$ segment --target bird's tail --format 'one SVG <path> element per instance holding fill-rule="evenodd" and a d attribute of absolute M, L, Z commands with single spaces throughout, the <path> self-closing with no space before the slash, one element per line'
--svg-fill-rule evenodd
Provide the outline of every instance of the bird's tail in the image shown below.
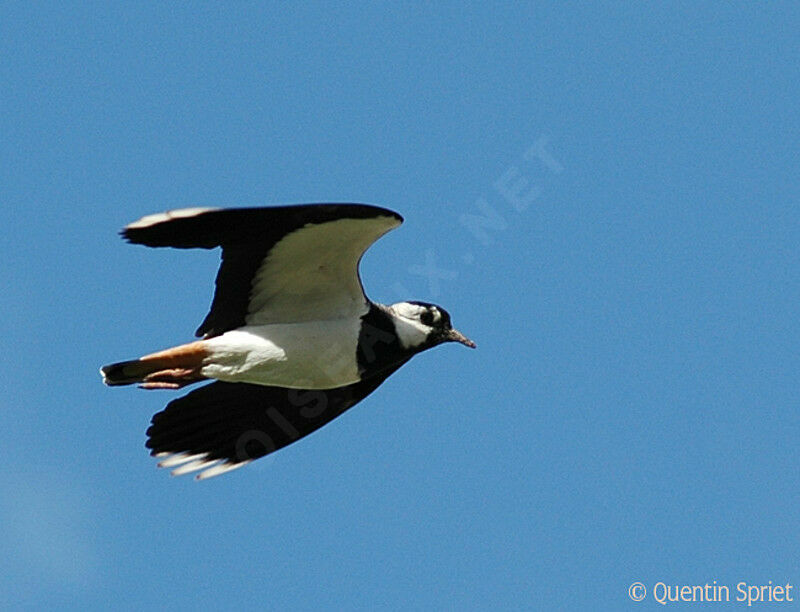
<path fill-rule="evenodd" d="M 154 366 L 152 362 L 149 363 L 139 359 L 127 361 L 119 362 L 103 366 L 100 370 L 104 383 L 109 386 L 115 386 L 128 385 L 143 382 L 147 375 L 156 372 L 159 368 Z"/>
<path fill-rule="evenodd" d="M 103 366 L 100 370 L 104 383 L 109 386 L 119 386 L 139 383 L 142 387 L 151 389 L 162 388 L 178 388 L 205 379 L 200 370 L 207 352 L 201 340 L 155 353 L 133 360 L 119 362 Z"/>

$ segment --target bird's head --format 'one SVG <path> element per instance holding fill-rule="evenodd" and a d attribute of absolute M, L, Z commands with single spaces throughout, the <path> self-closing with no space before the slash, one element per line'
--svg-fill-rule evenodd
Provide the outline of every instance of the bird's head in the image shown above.
<path fill-rule="evenodd" d="M 472 348 L 476 347 L 474 342 L 452 327 L 451 320 L 449 313 L 438 305 L 417 301 L 393 303 L 389 308 L 394 316 L 396 330 L 400 340 L 405 348 L 422 350 L 446 342 L 457 342 Z"/>

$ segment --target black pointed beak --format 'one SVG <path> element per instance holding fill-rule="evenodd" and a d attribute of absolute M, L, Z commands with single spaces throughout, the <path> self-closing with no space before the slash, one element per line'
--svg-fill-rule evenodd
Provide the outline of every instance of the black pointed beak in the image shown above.
<path fill-rule="evenodd" d="M 457 342 L 462 344 L 470 348 L 476 348 L 476 344 L 471 340 L 465 336 L 460 332 L 454 329 L 451 329 L 446 332 L 445 337 L 445 341 L 450 342 Z"/>

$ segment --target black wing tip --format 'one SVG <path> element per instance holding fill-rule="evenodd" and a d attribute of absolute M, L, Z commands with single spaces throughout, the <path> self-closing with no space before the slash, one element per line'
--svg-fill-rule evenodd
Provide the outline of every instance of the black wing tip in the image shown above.
<path fill-rule="evenodd" d="M 136 237 L 131 235 L 131 231 L 126 227 L 118 231 L 118 235 L 128 244 L 137 244 Z"/>
<path fill-rule="evenodd" d="M 164 246 L 171 246 L 180 248 L 199 247 L 208 248 L 216 245 L 208 245 L 206 239 L 195 245 L 194 240 L 184 244 L 185 240 L 179 238 L 176 244 L 172 236 L 175 227 L 184 227 L 188 224 L 194 224 L 198 218 L 221 209 L 205 207 L 190 207 L 170 210 L 158 213 L 149 214 L 131 222 L 119 231 L 119 235 L 129 243 L 155 247 Z"/>

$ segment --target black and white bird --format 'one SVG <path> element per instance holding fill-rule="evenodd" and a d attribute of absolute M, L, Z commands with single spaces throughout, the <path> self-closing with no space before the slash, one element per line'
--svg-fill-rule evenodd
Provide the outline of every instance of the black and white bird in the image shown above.
<path fill-rule="evenodd" d="M 281 207 L 225 209 L 191 208 L 150 215 L 126 226 L 121 233 L 129 242 L 154 247 L 223 249 L 211 310 L 195 334 L 203 339 L 100 368 L 105 384 L 112 386 L 138 383 L 144 389 L 175 389 L 210 378 L 216 381 L 171 402 L 153 418 L 146 445 L 175 476 L 199 470 L 198 479 L 212 477 L 237 468 L 285 446 L 318 429 L 367 396 L 415 354 L 444 342 L 458 342 L 474 349 L 474 343 L 452 327 L 449 314 L 437 305 L 413 301 L 386 306 L 370 301 L 363 292 L 358 269 L 361 257 L 372 243 L 404 221 L 395 211 L 363 204 L 308 204 Z"/>

